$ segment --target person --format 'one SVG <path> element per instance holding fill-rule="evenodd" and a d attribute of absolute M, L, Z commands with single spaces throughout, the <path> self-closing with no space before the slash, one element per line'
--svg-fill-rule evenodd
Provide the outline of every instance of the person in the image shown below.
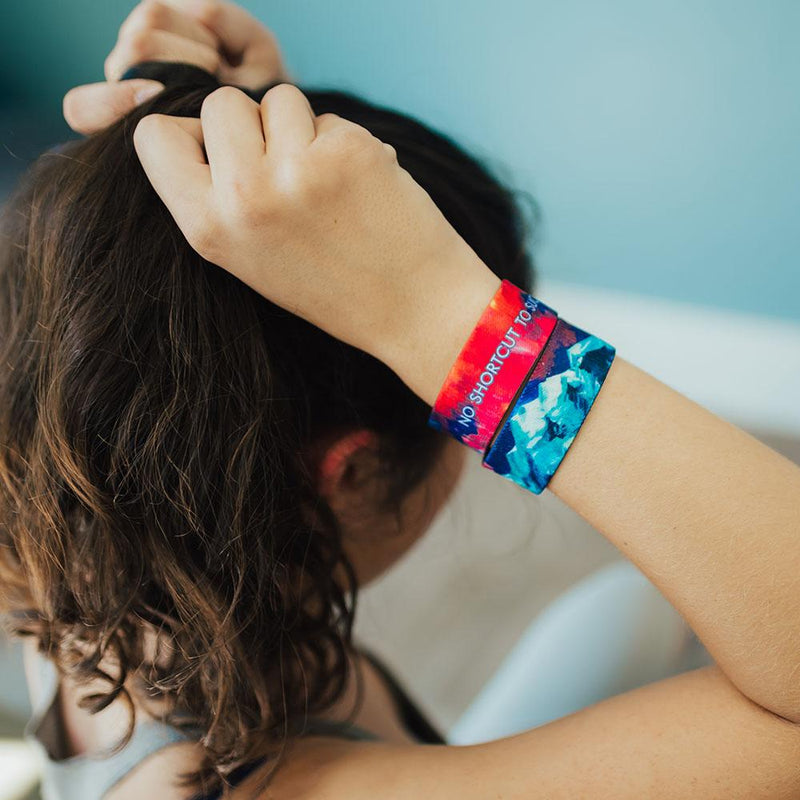
<path fill-rule="evenodd" d="M 235 775 L 230 797 L 358 798 L 791 798 L 800 793 L 800 694 L 795 679 L 800 602 L 800 468 L 616 355 L 585 422 L 547 487 L 592 524 L 647 574 L 692 625 L 717 664 L 622 695 L 526 733 L 481 745 L 454 748 L 403 725 L 399 695 L 374 662 L 352 650 L 348 623 L 357 586 L 387 567 L 425 529 L 455 481 L 465 450 L 423 424 L 451 368 L 504 277 L 527 278 L 512 202 L 473 160 L 413 122 L 378 125 L 381 113 L 354 103 L 343 107 L 355 120 L 279 78 L 258 103 L 238 88 L 124 86 L 113 82 L 139 61 L 178 61 L 213 70 L 207 47 L 233 65 L 251 63 L 228 36 L 242 13 L 226 3 L 177 8 L 149 2 L 138 9 L 110 59 L 110 83 L 68 95 L 66 114 L 77 128 L 98 133 L 39 164 L 10 209 L 2 258 L 0 425 L 4 590 L 16 623 L 60 669 L 60 683 L 47 717 L 62 733 L 51 738 L 71 758 L 113 745 L 132 715 L 196 734 L 156 750 L 108 789 L 107 797 L 186 797 L 179 775 Z M 364 669 L 363 702 L 353 706 L 358 665 Z M 133 94 L 147 88 L 158 91 L 140 106 Z"/>

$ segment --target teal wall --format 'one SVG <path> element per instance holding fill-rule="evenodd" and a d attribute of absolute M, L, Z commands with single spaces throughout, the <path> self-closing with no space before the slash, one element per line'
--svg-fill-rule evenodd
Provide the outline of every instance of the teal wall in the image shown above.
<path fill-rule="evenodd" d="M 450 133 L 506 171 L 517 186 L 531 191 L 541 205 L 542 221 L 537 255 L 542 272 L 551 278 L 800 319 L 800 0 L 549 0 L 276 0 L 244 3 L 276 31 L 299 82 L 346 87 L 415 114 Z M 53 117 L 62 92 L 76 81 L 98 79 L 103 58 L 130 3 L 113 0 L 2 0 L 0 64 L 5 93 Z"/>

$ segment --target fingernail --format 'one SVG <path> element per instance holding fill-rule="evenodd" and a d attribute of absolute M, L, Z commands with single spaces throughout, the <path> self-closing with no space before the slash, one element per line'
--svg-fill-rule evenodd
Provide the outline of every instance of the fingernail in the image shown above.
<path fill-rule="evenodd" d="M 135 103 L 138 105 L 150 99 L 159 93 L 165 88 L 163 84 L 153 81 L 147 85 L 135 90 L 134 95 Z"/>

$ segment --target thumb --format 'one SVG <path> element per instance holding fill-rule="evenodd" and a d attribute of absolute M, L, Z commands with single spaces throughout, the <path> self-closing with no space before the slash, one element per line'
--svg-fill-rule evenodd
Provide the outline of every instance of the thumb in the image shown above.
<path fill-rule="evenodd" d="M 140 79 L 118 82 L 105 82 L 82 85 L 71 89 L 63 98 L 63 114 L 69 126 L 78 133 L 89 134 L 99 131 L 113 123 L 142 103 L 164 89 L 164 85 L 157 81 Z"/>

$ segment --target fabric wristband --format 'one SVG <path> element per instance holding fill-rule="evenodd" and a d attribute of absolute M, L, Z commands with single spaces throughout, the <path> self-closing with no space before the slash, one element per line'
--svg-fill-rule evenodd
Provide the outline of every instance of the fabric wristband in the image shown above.
<path fill-rule="evenodd" d="M 508 281 L 503 281 L 462 350 L 438 396 L 429 419 L 430 426 L 445 432 L 483 454 L 512 402 L 543 350 L 555 327 L 558 318 L 556 312 Z"/>
<path fill-rule="evenodd" d="M 485 455 L 484 466 L 537 494 L 542 492 L 557 469 L 575 438 L 601 388 L 615 355 L 615 348 L 597 337 L 587 333 L 560 318 L 547 345 Z"/>

